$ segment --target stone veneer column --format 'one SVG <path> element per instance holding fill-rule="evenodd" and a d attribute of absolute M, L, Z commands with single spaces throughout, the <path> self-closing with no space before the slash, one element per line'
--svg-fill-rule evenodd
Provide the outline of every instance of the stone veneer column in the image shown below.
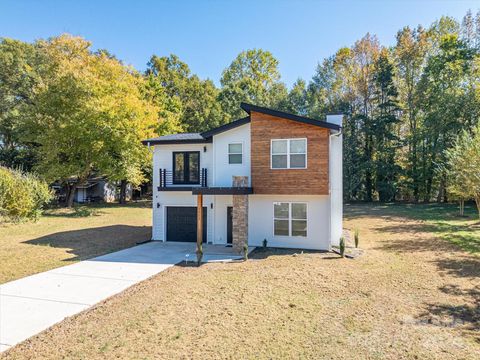
<path fill-rule="evenodd" d="M 244 246 L 248 244 L 248 195 L 233 195 L 232 224 L 232 244 L 233 250 L 240 253 L 244 251 Z M 248 176 L 233 176 L 232 183 L 232 187 L 248 187 Z"/>

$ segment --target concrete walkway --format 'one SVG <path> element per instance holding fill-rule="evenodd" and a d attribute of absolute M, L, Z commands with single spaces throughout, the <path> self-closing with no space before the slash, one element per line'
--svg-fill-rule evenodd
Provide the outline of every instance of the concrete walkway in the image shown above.
<path fill-rule="evenodd" d="M 103 300 L 188 258 L 191 262 L 196 260 L 195 249 L 195 243 L 174 243 L 150 242 L 145 244 L 34 275 L 0 285 L 0 352 L 44 330 L 67 317 L 80 312 Z M 204 249 L 204 261 L 232 260 L 240 257 L 233 254 L 230 247 L 206 245 Z"/>

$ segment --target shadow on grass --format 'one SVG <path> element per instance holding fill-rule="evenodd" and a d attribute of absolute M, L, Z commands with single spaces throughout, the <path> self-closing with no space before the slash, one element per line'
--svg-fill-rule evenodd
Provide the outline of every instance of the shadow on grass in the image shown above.
<path fill-rule="evenodd" d="M 139 242 L 149 240 L 151 233 L 151 227 L 147 226 L 112 225 L 108 226 L 68 231 L 54 233 L 34 239 L 23 242 L 25 244 L 43 246 L 66 249 L 68 253 L 76 256 L 65 260 L 66 262 L 83 260 L 126 248 L 136 245 Z"/>
<path fill-rule="evenodd" d="M 354 204 L 346 207 L 346 218 L 355 219 L 370 217 L 383 218 L 385 224 L 374 229 L 377 233 L 385 233 L 396 234 L 395 238 L 382 241 L 375 249 L 384 251 L 405 253 L 420 252 L 431 252 L 437 255 L 431 258 L 425 257 L 421 261 L 431 261 L 445 274 L 474 281 L 480 278 L 480 257 L 469 255 L 462 250 L 472 253 L 480 253 L 480 229 L 478 225 L 471 222 L 477 217 L 476 209 L 472 206 L 466 207 L 466 218 L 458 217 L 458 207 L 451 204 Z M 480 342 L 480 287 L 468 288 L 449 284 L 438 289 L 446 294 L 458 297 L 459 303 L 427 303 L 423 312 L 417 318 L 418 324 L 457 328 L 471 332 L 474 338 Z M 430 233 L 434 236 L 424 236 L 420 233 Z M 408 220 L 416 220 L 416 222 L 408 221 L 402 222 L 402 218 Z"/>
<path fill-rule="evenodd" d="M 429 251 L 436 250 L 455 251 L 456 247 L 448 246 L 448 243 L 471 253 L 480 253 L 480 227 L 478 223 L 472 223 L 478 216 L 474 205 L 465 206 L 465 217 L 458 217 L 458 206 L 450 204 L 348 204 L 345 207 L 345 219 L 358 219 L 366 217 L 373 217 L 380 218 L 386 221 L 387 225 L 375 229 L 376 231 L 403 234 L 414 234 L 420 232 L 429 232 L 448 242 L 444 245 L 441 240 L 427 242 L 405 239 L 390 242 L 383 247 L 387 250 L 398 251 Z M 415 223 L 409 222 L 401 223 L 402 218 L 418 221 Z M 392 225 L 388 224 L 389 221 L 395 221 Z"/>
<path fill-rule="evenodd" d="M 419 315 L 418 320 L 422 323 L 446 327 L 460 327 L 465 330 L 472 331 L 474 336 L 479 343 L 480 341 L 480 287 L 465 290 L 456 285 L 446 285 L 438 289 L 447 294 L 469 298 L 471 304 L 454 305 L 450 304 L 427 304 L 425 311 Z"/>
<path fill-rule="evenodd" d="M 151 208 L 152 204 L 151 201 L 137 201 L 135 202 L 130 202 L 126 204 L 110 203 L 95 203 L 84 205 L 77 205 L 72 208 L 58 207 L 49 209 L 44 212 L 43 216 L 48 217 L 57 217 L 72 218 L 81 217 L 98 216 L 104 214 L 106 209 L 123 208 Z"/>

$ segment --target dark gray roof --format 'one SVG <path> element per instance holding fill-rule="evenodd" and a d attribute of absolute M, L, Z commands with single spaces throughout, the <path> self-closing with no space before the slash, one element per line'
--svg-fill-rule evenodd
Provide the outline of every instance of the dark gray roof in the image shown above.
<path fill-rule="evenodd" d="M 158 144 L 187 143 L 198 143 L 209 142 L 209 140 L 205 138 L 199 133 L 182 133 L 178 134 L 174 134 L 148 139 L 142 141 L 143 144 Z"/>

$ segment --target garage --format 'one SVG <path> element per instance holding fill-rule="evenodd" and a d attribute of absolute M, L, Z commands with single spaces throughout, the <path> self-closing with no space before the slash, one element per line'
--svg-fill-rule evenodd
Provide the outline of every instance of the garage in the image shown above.
<path fill-rule="evenodd" d="M 166 241 L 191 242 L 197 242 L 197 207 L 179 207 L 169 206 L 167 209 L 167 232 Z M 206 242 L 207 234 L 207 208 L 203 207 L 203 242 Z"/>

